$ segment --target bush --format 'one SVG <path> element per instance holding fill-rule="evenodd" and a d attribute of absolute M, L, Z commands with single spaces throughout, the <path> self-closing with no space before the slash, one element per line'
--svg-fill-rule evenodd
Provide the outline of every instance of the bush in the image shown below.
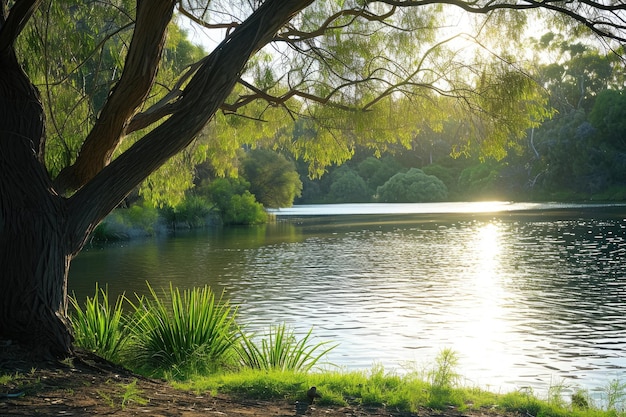
<path fill-rule="evenodd" d="M 209 185 L 208 189 L 211 199 L 216 205 L 221 213 L 224 224 L 261 224 L 267 222 L 267 214 L 263 207 L 247 189 L 249 183 L 242 179 L 234 179 L 221 178 L 213 180 Z"/>
<path fill-rule="evenodd" d="M 332 173 L 332 182 L 330 187 L 329 200 L 335 203 L 347 203 L 366 202 L 371 200 L 371 194 L 364 180 L 353 170 L 347 167 L 341 167 Z"/>
<path fill-rule="evenodd" d="M 94 232 L 93 237 L 98 240 L 114 240 L 127 239 L 133 237 L 150 236 L 156 233 L 159 220 L 159 214 L 156 208 L 145 205 L 136 204 L 128 208 L 120 208 L 115 210 L 104 219 L 98 226 Z"/>
<path fill-rule="evenodd" d="M 210 218 L 214 205 L 208 202 L 206 198 L 194 195 L 187 195 L 181 203 L 175 207 L 166 207 L 161 210 L 161 216 L 165 222 L 175 228 L 182 225 L 192 228 L 201 227 L 211 223 Z"/>
<path fill-rule="evenodd" d="M 225 224 L 238 224 L 243 225 L 262 224 L 267 222 L 267 214 L 261 204 L 257 202 L 255 198 L 250 192 L 246 191 L 241 195 L 233 195 L 228 206 L 224 207 L 223 210 L 222 218 Z"/>
<path fill-rule="evenodd" d="M 463 191 L 464 194 L 477 198 L 496 198 L 498 194 L 498 182 L 500 178 L 499 172 L 497 164 L 484 162 L 467 168 L 462 171 L 459 180 L 459 189 Z"/>
<path fill-rule="evenodd" d="M 379 201 L 390 203 L 404 203 L 427 202 L 441 201 L 446 199 L 448 194 L 445 184 L 435 176 L 425 174 L 424 172 L 416 168 L 412 168 L 405 173 L 399 173 L 390 178 L 383 186 L 379 187 L 377 191 Z"/>
<path fill-rule="evenodd" d="M 300 178 L 293 161 L 288 160 L 283 156 L 271 150 L 257 149 L 248 152 L 242 160 L 243 174 L 250 183 L 249 189 L 256 199 L 266 207 L 270 207 L 275 208 L 292 206 L 295 198 L 301 195 L 303 185 Z"/>

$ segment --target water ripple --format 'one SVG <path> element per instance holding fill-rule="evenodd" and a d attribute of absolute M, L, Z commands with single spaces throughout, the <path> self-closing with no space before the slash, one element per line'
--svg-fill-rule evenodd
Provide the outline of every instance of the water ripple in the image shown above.
<path fill-rule="evenodd" d="M 265 330 L 269 324 L 287 322 L 303 333 L 313 327 L 316 338 L 341 343 L 329 360 L 349 369 L 367 368 L 377 361 L 391 368 L 400 368 L 408 362 L 429 363 L 441 347 L 450 347 L 461 353 L 462 373 L 476 383 L 506 388 L 528 386 L 545 388 L 561 377 L 587 388 L 599 387 L 613 378 L 624 375 L 626 339 L 626 221 L 621 217 L 595 218 L 579 215 L 561 218 L 508 214 L 477 217 L 463 216 L 382 222 L 374 220 L 277 223 L 255 231 L 224 231 L 218 236 L 199 234 L 156 244 L 88 252 L 75 261 L 70 283 L 77 292 L 92 293 L 93 282 L 107 283 L 112 290 L 141 291 L 145 279 L 158 287 L 173 281 L 181 287 L 209 284 L 239 306 L 239 318 L 253 329 Z"/>

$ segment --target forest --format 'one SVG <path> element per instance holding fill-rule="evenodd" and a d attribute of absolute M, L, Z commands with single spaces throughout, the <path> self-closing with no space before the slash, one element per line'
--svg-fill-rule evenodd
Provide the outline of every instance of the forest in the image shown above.
<path fill-rule="evenodd" d="M 293 204 L 381 202 L 417 202 L 490 200 L 523 201 L 622 201 L 626 198 L 626 109 L 624 64 L 620 57 L 621 50 L 602 52 L 601 45 L 548 32 L 540 37 L 527 39 L 535 53 L 531 58 L 533 72 L 529 75 L 541 87 L 546 99 L 544 106 L 545 118 L 493 154 L 485 155 L 472 136 L 471 121 L 455 117 L 445 118 L 438 129 L 427 128 L 414 134 L 407 143 L 396 144 L 379 153 L 366 146 L 356 146 L 351 157 L 342 163 L 328 165 L 321 174 L 311 175 L 308 164 L 291 151 L 279 148 L 276 141 L 245 145 L 235 152 L 230 167 L 233 171 L 220 171 L 207 159 L 173 175 L 171 170 L 167 171 L 168 181 L 183 175 L 193 175 L 179 202 L 159 193 L 152 193 L 160 187 L 152 181 L 162 178 L 158 173 L 152 177 L 124 205 L 157 206 L 161 217 L 169 224 L 204 225 L 206 216 L 218 212 L 218 221 L 228 224 L 253 224 L 268 221 L 263 208 L 289 207 Z M 316 132 L 299 127 L 306 124 L 300 120 L 291 134 L 293 142 Z M 182 44 L 189 50 L 200 47 L 189 44 L 184 32 L 180 32 Z M 155 211 L 135 208 L 145 216 L 155 216 Z M 204 150 L 201 137 L 194 146 Z"/>

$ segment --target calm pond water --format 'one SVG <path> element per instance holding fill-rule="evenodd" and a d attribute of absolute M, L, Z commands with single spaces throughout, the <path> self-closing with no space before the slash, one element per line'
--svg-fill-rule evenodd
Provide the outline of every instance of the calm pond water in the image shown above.
<path fill-rule="evenodd" d="M 556 383 L 596 390 L 615 378 L 626 380 L 626 206 L 477 203 L 440 204 L 303 206 L 279 210 L 277 223 L 257 227 L 204 230 L 85 249 L 72 264 L 69 289 L 81 297 L 93 294 L 95 282 L 108 286 L 111 293 L 146 293 L 145 280 L 158 289 L 173 284 L 182 288 L 207 284 L 239 306 L 240 321 L 261 332 L 273 323 L 287 322 L 303 334 L 313 326 L 316 339 L 340 343 L 328 360 L 347 369 L 370 368 L 376 362 L 401 373 L 409 364 L 428 365 L 442 348 L 449 347 L 460 353 L 460 371 L 470 384 L 506 391 L 526 386 L 541 391 Z"/>

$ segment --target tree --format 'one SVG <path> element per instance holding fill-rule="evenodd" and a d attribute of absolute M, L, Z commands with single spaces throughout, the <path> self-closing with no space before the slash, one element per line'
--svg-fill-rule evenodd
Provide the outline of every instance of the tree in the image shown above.
<path fill-rule="evenodd" d="M 243 174 L 250 183 L 250 191 L 263 206 L 275 208 L 292 206 L 294 198 L 301 195 L 302 188 L 302 184 L 293 162 L 288 160 L 284 157 L 272 151 L 260 149 L 256 149 L 247 153 L 243 159 Z"/>
<path fill-rule="evenodd" d="M 328 197 L 331 202 L 336 203 L 346 203 L 367 202 L 371 200 L 372 193 L 371 193 L 362 177 L 355 171 L 347 166 L 344 165 L 333 171 L 331 175 L 331 183 Z"/>
<path fill-rule="evenodd" d="M 386 183 L 379 187 L 377 191 L 380 202 L 397 203 L 407 203 L 430 202 L 442 201 L 446 199 L 448 194 L 445 184 L 435 176 L 425 174 L 422 170 L 415 168 L 411 168 L 405 173 L 399 173 L 391 177 Z"/>
<path fill-rule="evenodd" d="M 314 172 L 326 162 L 344 159 L 358 143 L 384 150 L 385 143 L 409 143 L 415 127 L 432 120 L 437 113 L 428 111 L 440 95 L 457 96 L 468 110 L 484 107 L 488 112 L 476 112 L 477 131 L 492 142 L 504 139 L 502 132 L 521 132 L 526 126 L 502 125 L 499 121 L 520 123 L 520 102 L 537 103 L 531 81 L 519 75 L 515 67 L 505 68 L 504 63 L 463 62 L 457 58 L 462 48 L 451 50 L 451 43 L 437 39 L 435 17 L 444 16 L 431 1 L 412 0 L 350 1 L 276 0 L 237 2 L 178 0 L 137 0 L 135 9 L 125 9 L 129 2 L 85 1 L 68 7 L 52 0 L 1 0 L 0 5 L 0 269 L 0 338 L 16 340 L 44 355 L 58 357 L 72 353 L 72 338 L 67 325 L 67 274 L 71 262 L 100 221 L 130 192 L 158 168 L 185 149 L 219 111 L 241 114 L 261 126 L 263 118 L 280 121 L 257 130 L 275 129 L 273 139 L 280 146 L 290 146 L 296 156 L 311 162 Z M 29 56 L 18 41 L 34 21 L 56 8 L 74 26 L 82 22 L 73 15 L 80 12 L 84 22 L 101 23 L 89 10 L 110 5 L 127 21 L 120 30 L 128 31 L 130 40 L 110 44 L 103 39 L 93 45 L 94 50 L 112 47 L 111 56 L 119 60 L 119 77 L 107 86 L 98 112 L 84 122 L 84 131 L 77 136 L 77 156 L 65 159 L 57 174 L 46 166 L 49 124 L 44 116 L 51 103 L 32 83 L 31 68 L 56 50 L 46 43 L 38 53 Z M 623 42 L 626 38 L 622 25 L 626 6 L 622 2 L 478 1 L 438 0 L 439 5 L 451 4 L 513 34 L 518 32 L 520 19 L 511 18 L 541 7 L 579 22 L 593 32 Z M 168 28 L 177 6 L 180 13 L 203 25 L 223 30 L 224 38 L 209 54 L 189 67 L 165 89 L 155 83 Z M 283 122 L 297 115 L 319 121 L 318 137 L 291 143 Z M 68 57 L 71 67 L 58 82 L 71 84 L 82 65 Z M 263 60 L 270 50 L 254 55 L 272 42 L 286 60 Z M 233 147 L 242 139 L 232 136 L 213 137 L 210 142 Z M 46 20 L 48 30 L 66 23 Z M 391 127 L 403 128 L 390 136 Z"/>

